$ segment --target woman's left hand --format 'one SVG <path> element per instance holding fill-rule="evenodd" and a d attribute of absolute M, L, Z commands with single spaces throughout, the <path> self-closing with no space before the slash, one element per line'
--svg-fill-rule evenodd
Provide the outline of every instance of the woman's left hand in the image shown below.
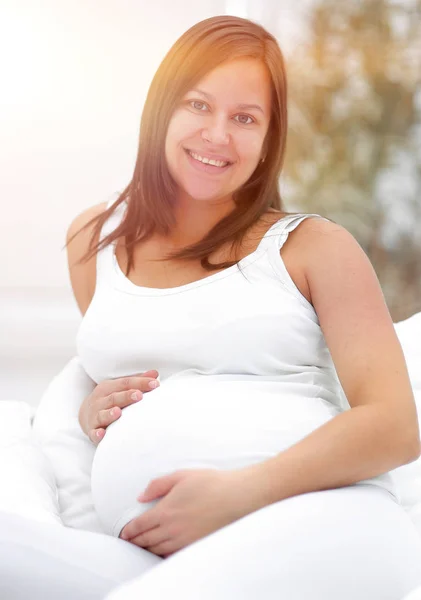
<path fill-rule="evenodd" d="M 181 470 L 159 478 L 152 480 L 138 500 L 142 502 L 148 502 L 163 497 L 154 507 L 129 522 L 120 533 L 120 537 L 157 555 L 166 557 L 197 540 L 266 505 L 263 496 L 262 486 L 256 478 L 256 472 L 251 467 L 238 470 L 223 471 L 215 469 Z"/>

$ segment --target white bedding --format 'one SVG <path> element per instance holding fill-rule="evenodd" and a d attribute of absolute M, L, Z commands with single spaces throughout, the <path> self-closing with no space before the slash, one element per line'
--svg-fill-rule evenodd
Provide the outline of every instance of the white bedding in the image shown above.
<path fill-rule="evenodd" d="M 10 401 L 0 402 L 0 511 L 21 515 L 44 523 L 62 524 L 58 501 L 58 493 L 54 471 L 48 459 L 40 446 L 34 438 L 31 425 L 32 411 L 31 407 L 24 402 Z"/>
<path fill-rule="evenodd" d="M 25 402 L 13 401 L 0 401 L 0 472 L 2 484 L 0 495 L 0 508 L 50 522 L 60 523 L 75 528 L 99 532 L 104 531 L 93 506 L 90 484 L 90 476 L 95 447 L 81 431 L 77 417 L 80 403 L 95 387 L 75 356 L 51 382 L 44 394 L 36 411 L 32 426 L 33 409 Z M 394 325 L 403 348 L 420 416 L 421 412 L 421 313 L 417 313 L 408 319 Z M 391 472 L 397 484 L 402 505 L 411 517 L 421 535 L 421 458 Z"/>
<path fill-rule="evenodd" d="M 13 400 L 0 402 L 0 511 L 21 515 L 39 522 L 98 532 L 104 531 L 93 506 L 90 485 L 90 474 L 95 447 L 81 431 L 77 418 L 80 403 L 95 386 L 75 356 L 53 380 L 45 392 L 35 413 L 27 403 Z M 421 312 L 394 326 L 403 348 L 418 408 L 418 414 L 421 415 Z M 402 505 L 409 515 L 421 536 L 421 458 L 391 472 L 397 486 Z"/>

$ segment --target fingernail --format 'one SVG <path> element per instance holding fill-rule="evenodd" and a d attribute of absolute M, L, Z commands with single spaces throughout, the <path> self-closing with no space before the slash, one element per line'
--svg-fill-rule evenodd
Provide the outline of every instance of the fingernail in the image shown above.
<path fill-rule="evenodd" d="M 155 389 L 160 385 L 158 381 L 157 380 L 153 380 L 149 382 L 149 388 L 151 389 Z"/>
<path fill-rule="evenodd" d="M 135 392 L 131 395 L 131 399 L 134 400 L 140 400 L 141 398 L 140 392 L 137 391 Z"/>

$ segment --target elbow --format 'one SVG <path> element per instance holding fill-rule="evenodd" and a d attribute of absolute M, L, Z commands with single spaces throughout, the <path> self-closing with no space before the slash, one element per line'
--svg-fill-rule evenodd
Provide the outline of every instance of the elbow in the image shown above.
<path fill-rule="evenodd" d="M 413 442 L 412 447 L 412 456 L 410 462 L 412 462 L 420 458 L 421 454 L 421 444 L 420 431 L 418 417 L 416 417 L 415 420 L 415 432 L 413 432 L 412 438 Z"/>
<path fill-rule="evenodd" d="M 409 423 L 407 421 L 404 429 L 400 428 L 400 433 L 399 438 L 401 441 L 401 447 L 404 454 L 405 464 L 413 462 L 420 458 L 421 454 L 421 443 L 419 423 L 417 414 Z"/>
<path fill-rule="evenodd" d="M 411 460 L 408 462 L 413 462 L 417 460 L 421 455 L 421 442 L 419 436 L 416 440 L 415 444 L 413 446 L 413 452 Z"/>
<path fill-rule="evenodd" d="M 407 449 L 405 461 L 403 464 L 408 464 L 415 461 L 420 458 L 421 454 L 421 445 L 420 436 L 416 437 L 414 442 L 408 447 L 408 444 L 404 444 Z"/>

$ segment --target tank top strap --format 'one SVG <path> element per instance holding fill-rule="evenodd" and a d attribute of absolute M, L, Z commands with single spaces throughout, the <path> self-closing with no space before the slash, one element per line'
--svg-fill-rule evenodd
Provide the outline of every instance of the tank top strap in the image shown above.
<path fill-rule="evenodd" d="M 268 267 L 268 273 L 270 277 L 275 277 L 277 281 L 281 282 L 285 289 L 289 291 L 305 308 L 310 310 L 314 315 L 314 308 L 300 292 L 287 269 L 283 261 L 280 251 L 288 237 L 289 233 L 295 229 L 301 222 L 307 218 L 320 218 L 326 220 L 330 220 L 317 214 L 299 213 L 300 214 L 288 215 L 272 225 L 263 238 L 261 244 L 265 251 L 264 255 L 267 257 Z"/>
<path fill-rule="evenodd" d="M 116 240 L 115 240 L 103 248 L 97 253 L 96 264 L 96 283 L 97 287 L 109 284 L 115 276 L 116 272 L 116 268 L 115 261 L 117 260 L 115 254 Z M 113 212 L 105 222 L 102 227 L 100 235 L 100 239 L 101 241 L 119 226 L 124 216 L 127 204 L 123 201 Z M 113 196 L 106 204 L 106 208 L 109 209 L 114 203 L 118 197 Z"/>
<path fill-rule="evenodd" d="M 267 231 L 263 237 L 259 246 L 259 249 L 269 249 L 271 248 L 279 252 L 288 237 L 289 233 L 295 229 L 301 222 L 307 218 L 320 218 L 324 220 L 329 220 L 319 214 L 305 213 L 297 213 L 299 214 L 288 215 L 275 222 Z"/>

